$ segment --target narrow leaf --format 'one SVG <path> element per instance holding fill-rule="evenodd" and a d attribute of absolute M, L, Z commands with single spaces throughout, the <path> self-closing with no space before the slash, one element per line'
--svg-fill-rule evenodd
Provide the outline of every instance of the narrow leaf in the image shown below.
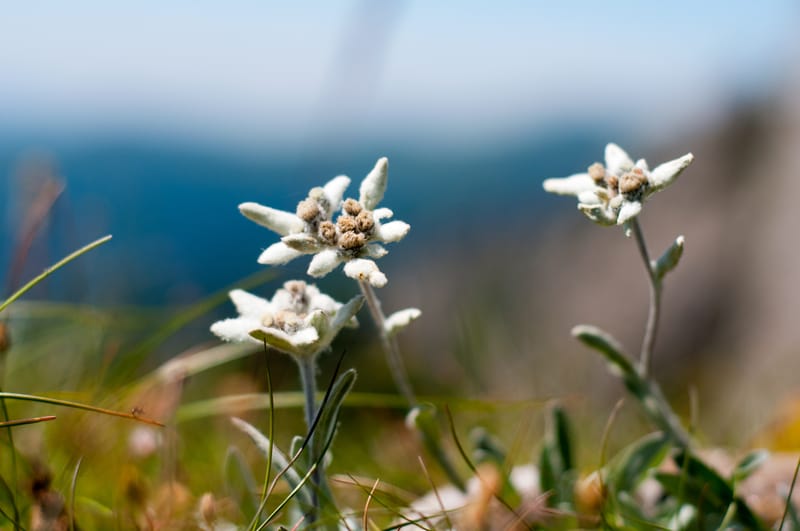
<path fill-rule="evenodd" d="M 262 433 L 256 428 L 244 420 L 232 416 L 231 421 L 235 427 L 250 437 L 262 454 L 269 460 L 269 452 L 271 447 L 272 451 L 271 457 L 273 468 L 278 472 L 283 472 L 283 476 L 292 489 L 301 484 L 301 477 L 294 468 L 289 459 Z M 308 506 L 310 502 L 304 490 L 299 490 L 298 497 L 301 503 Z"/>
<path fill-rule="evenodd" d="M 323 411 L 321 411 L 318 423 L 318 431 L 312 440 L 313 450 L 311 455 L 318 456 L 323 456 L 322 452 L 324 448 L 333 437 L 336 432 L 340 410 L 347 394 L 352 388 L 356 379 L 356 371 L 353 369 L 349 369 L 340 375 L 334 384 L 331 390 L 329 399 Z"/>
<path fill-rule="evenodd" d="M 770 452 L 763 449 L 758 449 L 747 454 L 736 466 L 732 474 L 732 482 L 737 483 L 747 478 L 765 462 L 770 456 Z"/>
<path fill-rule="evenodd" d="M 618 492 L 634 492 L 643 479 L 645 479 L 647 473 L 655 469 L 663 460 L 669 450 L 671 439 L 662 432 L 656 432 L 647 435 L 622 450 L 607 466 L 606 482 L 608 486 Z"/>
<path fill-rule="evenodd" d="M 683 236 L 679 236 L 675 241 L 652 265 L 655 276 L 660 280 L 677 266 L 683 253 L 685 240 Z"/>

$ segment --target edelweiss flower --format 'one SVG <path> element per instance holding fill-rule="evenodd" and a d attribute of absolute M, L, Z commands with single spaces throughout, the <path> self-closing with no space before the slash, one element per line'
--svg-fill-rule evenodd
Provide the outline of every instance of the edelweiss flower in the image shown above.
<path fill-rule="evenodd" d="M 384 256 L 388 251 L 380 244 L 400 241 L 411 227 L 403 221 L 381 222 L 393 216 L 392 211 L 386 208 L 376 208 L 383 197 L 388 181 L 388 160 L 382 157 L 361 183 L 359 199 L 342 200 L 344 193 L 350 182 L 347 176 L 338 176 L 322 187 L 313 188 L 306 199 L 300 202 L 294 214 L 253 203 L 242 203 L 239 208 L 243 215 L 281 235 L 281 241 L 270 246 L 258 258 L 259 263 L 274 265 L 284 264 L 304 254 L 315 254 L 308 268 L 308 275 L 321 278 L 345 261 L 345 275 L 360 280 L 366 280 L 376 287 L 382 287 L 388 281 L 372 259 Z M 341 212 L 334 221 L 334 214 L 341 206 Z"/>
<path fill-rule="evenodd" d="M 577 196 L 579 202 L 578 208 L 593 221 L 605 225 L 622 225 L 636 217 L 641 211 L 643 202 L 653 194 L 667 187 L 694 159 L 691 153 L 660 165 L 650 171 L 645 160 L 640 158 L 635 164 L 625 151 L 615 144 L 609 143 L 605 149 L 605 166 L 598 162 L 589 167 L 587 173 L 576 174 L 565 178 L 546 179 L 543 184 L 545 190 L 556 194 Z"/>
<path fill-rule="evenodd" d="M 301 281 L 288 281 L 278 290 L 270 301 L 241 290 L 233 290 L 229 294 L 240 316 L 236 318 L 231 318 L 216 322 L 211 327 L 212 332 L 226 341 L 252 341 L 258 343 L 266 342 L 269 346 L 296 357 L 311 357 L 328 347 L 341 328 L 348 325 L 357 326 L 355 316 L 363 302 L 363 297 L 357 296 L 345 304 L 338 303 L 329 296 L 322 293 L 314 286 Z"/>

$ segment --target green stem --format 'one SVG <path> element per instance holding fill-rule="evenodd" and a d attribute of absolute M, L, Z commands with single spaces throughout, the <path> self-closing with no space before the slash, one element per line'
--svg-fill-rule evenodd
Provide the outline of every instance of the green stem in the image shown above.
<path fill-rule="evenodd" d="M 17 464 L 17 451 L 15 445 L 11 426 L 7 426 L 6 429 L 10 447 L 11 474 L 12 490 L 10 494 L 12 507 L 14 516 L 14 530 L 19 529 L 19 512 L 16 501 L 16 492 L 18 487 Z M 0 408 L 2 410 L 4 422 L 9 422 L 10 419 L 5 398 L 0 398 Z"/>
<path fill-rule="evenodd" d="M 399 349 L 396 338 L 387 334 L 385 324 L 386 319 L 382 311 L 380 303 L 372 287 L 367 281 L 359 280 L 359 285 L 373 319 L 378 329 L 382 345 L 387 359 L 387 363 L 396 386 L 407 402 L 410 408 L 416 408 L 419 404 L 411 386 Z M 464 484 L 441 444 L 440 440 L 430 426 L 418 425 L 417 428 L 425 446 L 453 482 L 460 490 L 465 491 Z"/>
<path fill-rule="evenodd" d="M 0 312 L 36 285 L 54 272 L 73 260 L 110 240 L 113 236 L 107 235 L 77 250 L 65 257 L 55 264 L 47 268 L 39 275 L 27 283 L 13 294 L 4 302 L 0 306 Z"/>
<path fill-rule="evenodd" d="M 638 370 L 643 377 L 647 377 L 651 368 L 653 351 L 659 324 L 662 284 L 656 273 L 654 265 L 650 259 L 645 240 L 638 220 L 634 218 L 631 222 L 631 226 L 640 255 L 645 265 L 648 274 L 650 297 L 648 318 L 642 344 Z"/>
<path fill-rule="evenodd" d="M 305 401 L 305 418 L 307 427 L 309 431 L 309 463 L 313 465 L 319 456 L 314 455 L 314 446 L 313 441 L 315 434 L 311 433 L 317 412 L 315 395 L 317 390 L 316 383 L 316 356 L 296 358 L 300 371 L 301 384 Z M 321 462 L 319 466 L 315 467 L 311 477 L 312 489 L 312 511 L 307 516 L 306 524 L 311 525 L 315 523 L 320 511 L 320 505 L 318 493 L 324 479 L 323 466 Z"/>
<path fill-rule="evenodd" d="M 359 286 L 365 298 L 368 307 L 374 322 L 378 329 L 383 349 L 386 355 L 388 365 L 395 384 L 397 388 L 407 401 L 410 407 L 417 406 L 417 400 L 410 384 L 407 374 L 399 349 L 396 338 L 387 334 L 385 327 L 386 318 L 382 311 L 380 303 L 371 285 L 366 280 L 359 280 Z"/>

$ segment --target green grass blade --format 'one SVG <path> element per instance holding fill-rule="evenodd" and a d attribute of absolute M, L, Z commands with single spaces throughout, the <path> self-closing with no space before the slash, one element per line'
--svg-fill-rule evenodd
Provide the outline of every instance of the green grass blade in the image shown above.
<path fill-rule="evenodd" d="M 0 313 L 12 303 L 53 273 L 70 262 L 99 246 L 111 240 L 112 236 L 107 235 L 92 242 L 68 255 L 53 265 L 45 269 L 43 272 L 27 283 L 13 294 L 0 305 Z"/>

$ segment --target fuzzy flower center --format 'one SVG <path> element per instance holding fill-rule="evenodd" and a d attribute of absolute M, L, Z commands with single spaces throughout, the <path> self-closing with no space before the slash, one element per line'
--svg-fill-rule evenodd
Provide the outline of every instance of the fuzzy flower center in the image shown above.
<path fill-rule="evenodd" d="M 641 168 L 635 168 L 624 173 L 620 176 L 610 173 L 602 163 L 597 162 L 588 167 L 588 174 L 592 179 L 603 191 L 601 197 L 609 200 L 621 194 L 626 198 L 632 200 L 640 200 L 648 185 L 648 181 L 647 176 Z"/>
<path fill-rule="evenodd" d="M 307 284 L 302 281 L 289 281 L 284 284 L 284 290 L 289 296 L 283 307 L 274 311 L 265 313 L 261 319 L 261 324 L 265 327 L 277 329 L 290 334 L 294 333 L 304 327 L 304 321 L 310 311 L 310 298 L 306 290 Z"/>
<path fill-rule="evenodd" d="M 316 187 L 311 189 L 307 198 L 299 202 L 296 211 L 296 215 L 306 223 L 311 232 L 317 231 L 320 225 L 328 220 L 328 212 L 330 205 L 321 187 Z"/>
<path fill-rule="evenodd" d="M 372 211 L 368 210 L 357 200 L 348 197 L 342 204 L 342 211 L 335 223 L 328 217 L 328 202 L 323 193 L 321 188 L 313 188 L 307 198 L 299 202 L 295 214 L 306 223 L 306 232 L 316 236 L 321 243 L 330 246 L 336 246 L 341 252 L 356 255 L 365 247 L 374 231 L 375 223 Z"/>
<path fill-rule="evenodd" d="M 375 223 L 372 211 L 365 209 L 359 201 L 349 198 L 342 203 L 342 211 L 335 223 L 327 219 L 321 219 L 312 207 L 316 208 L 316 204 L 307 206 L 305 203 L 312 200 L 310 198 L 298 205 L 298 216 L 309 224 L 312 231 L 315 230 L 316 234 L 320 241 L 330 246 L 336 246 L 341 252 L 355 255 L 367 245 L 374 231 Z M 311 225 L 316 222 L 316 229 Z M 305 216 L 301 215 L 301 207 Z"/>

